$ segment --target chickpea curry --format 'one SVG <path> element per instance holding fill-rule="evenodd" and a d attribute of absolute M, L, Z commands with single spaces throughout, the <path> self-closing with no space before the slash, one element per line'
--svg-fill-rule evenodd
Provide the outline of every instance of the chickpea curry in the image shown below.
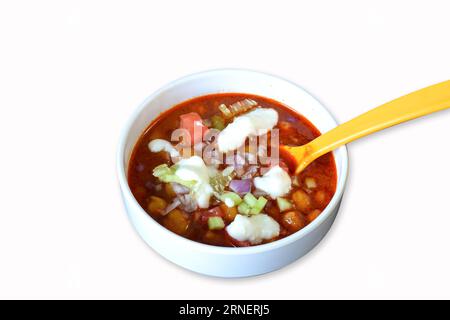
<path fill-rule="evenodd" d="M 168 110 L 153 121 L 139 139 L 133 150 L 128 167 L 128 183 L 137 201 L 150 216 L 163 226 L 176 234 L 195 241 L 211 245 L 237 247 L 256 245 L 275 241 L 297 232 L 317 218 L 328 204 L 335 193 L 337 176 L 333 154 L 327 154 L 317 159 L 298 175 L 294 175 L 283 155 L 279 153 L 278 145 L 304 145 L 321 134 L 307 119 L 279 102 L 255 95 L 227 93 L 202 96 L 184 102 Z"/>

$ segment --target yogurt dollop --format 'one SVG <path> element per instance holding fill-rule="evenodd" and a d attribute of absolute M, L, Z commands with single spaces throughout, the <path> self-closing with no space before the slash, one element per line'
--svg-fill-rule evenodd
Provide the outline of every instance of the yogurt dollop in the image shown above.
<path fill-rule="evenodd" d="M 284 196 L 290 192 L 292 182 L 289 174 L 278 165 L 276 165 L 268 171 L 261 177 L 255 177 L 253 183 L 256 188 L 265 192 L 270 195 L 273 199 Z"/>
<path fill-rule="evenodd" d="M 148 145 L 149 148 L 151 152 L 155 153 L 163 151 L 168 152 L 172 158 L 179 157 L 180 155 L 178 151 L 176 149 L 169 141 L 162 139 L 153 139 Z"/>
<path fill-rule="evenodd" d="M 201 157 L 197 156 L 192 156 L 192 157 L 180 160 L 176 165 L 175 175 L 181 179 L 187 181 L 195 181 L 196 183 L 192 190 L 195 199 L 197 203 L 200 208 L 208 208 L 209 206 L 210 198 L 213 193 L 213 189 L 209 183 L 210 177 L 210 169 L 206 165 Z"/>
<path fill-rule="evenodd" d="M 243 215 L 238 214 L 232 223 L 227 226 L 226 230 L 229 235 L 233 238 L 239 241 L 249 241 L 253 244 L 258 244 L 265 240 L 271 239 L 279 235 L 280 230 L 280 226 L 274 219 L 269 216 L 265 214 L 259 214 L 252 216 L 248 217 Z"/>
<path fill-rule="evenodd" d="M 246 139 L 251 136 L 259 136 L 265 134 L 270 130 L 274 128 L 278 121 L 278 114 L 276 110 L 269 108 L 259 108 L 235 118 L 233 122 L 223 129 L 218 136 L 217 144 L 220 152 L 224 153 L 235 150 L 244 144 Z"/>

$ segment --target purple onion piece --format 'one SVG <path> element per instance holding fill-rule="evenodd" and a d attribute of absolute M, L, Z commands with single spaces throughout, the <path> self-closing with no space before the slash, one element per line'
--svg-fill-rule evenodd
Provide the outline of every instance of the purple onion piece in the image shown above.
<path fill-rule="evenodd" d="M 251 189 L 252 183 L 251 179 L 245 179 L 243 180 L 232 180 L 229 185 L 230 189 L 236 193 L 240 195 L 242 195 L 251 192 Z"/>
<path fill-rule="evenodd" d="M 238 152 L 235 156 L 234 162 L 235 166 L 243 166 L 247 163 L 246 162 L 245 154 L 243 155 L 239 153 Z"/>
<path fill-rule="evenodd" d="M 234 172 L 235 172 L 237 177 L 240 178 L 241 178 L 242 175 L 245 174 L 245 168 L 243 166 L 237 167 L 239 166 L 234 166 Z"/>
<path fill-rule="evenodd" d="M 162 213 L 163 216 L 167 215 L 170 212 L 176 208 L 181 204 L 181 201 L 177 198 L 175 198 L 173 202 L 166 207 Z"/>
<path fill-rule="evenodd" d="M 180 184 L 172 182 L 171 185 L 173 189 L 173 190 L 177 195 L 188 194 L 190 191 L 190 189 Z"/>
<path fill-rule="evenodd" d="M 151 191 L 155 190 L 156 185 L 151 181 L 150 180 L 146 182 L 145 185 L 146 188 Z"/>
<path fill-rule="evenodd" d="M 141 172 L 143 172 L 145 168 L 145 167 L 142 163 L 138 163 L 136 166 L 136 171 Z"/>
<path fill-rule="evenodd" d="M 181 204 L 180 208 L 185 211 L 190 213 L 195 211 L 198 208 L 197 203 L 194 197 L 190 194 L 187 194 L 183 195 L 177 196 Z"/>
<path fill-rule="evenodd" d="M 248 167 L 244 174 L 241 177 L 241 179 L 250 179 L 258 173 L 259 167 L 257 166 L 251 166 L 249 167 Z"/>

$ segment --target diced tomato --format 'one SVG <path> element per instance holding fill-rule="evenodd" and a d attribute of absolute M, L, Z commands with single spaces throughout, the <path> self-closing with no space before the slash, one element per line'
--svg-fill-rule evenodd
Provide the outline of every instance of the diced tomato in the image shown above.
<path fill-rule="evenodd" d="M 203 136 L 209 128 L 204 125 L 202 119 L 199 114 L 195 112 L 184 114 L 180 116 L 180 128 L 185 129 L 188 131 L 191 137 L 191 143 L 195 144 L 201 142 L 202 142 Z"/>

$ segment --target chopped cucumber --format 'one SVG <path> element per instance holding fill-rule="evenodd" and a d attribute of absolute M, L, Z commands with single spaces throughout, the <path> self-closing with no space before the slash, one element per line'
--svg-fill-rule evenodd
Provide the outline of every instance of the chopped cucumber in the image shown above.
<path fill-rule="evenodd" d="M 238 207 L 238 212 L 241 214 L 246 215 L 250 214 L 251 208 L 246 202 L 242 202 Z"/>
<path fill-rule="evenodd" d="M 253 194 L 249 193 L 247 193 L 244 197 L 245 204 L 246 202 L 248 206 L 253 207 L 257 204 L 257 199 Z"/>
<path fill-rule="evenodd" d="M 153 175 L 158 178 L 163 176 L 172 174 L 172 170 L 169 168 L 167 164 L 163 164 L 159 165 L 153 169 Z"/>
<path fill-rule="evenodd" d="M 209 217 L 208 220 L 208 228 L 211 230 L 220 230 L 224 228 L 225 226 L 225 224 L 222 218 L 220 217 L 215 216 L 213 217 Z"/>
<path fill-rule="evenodd" d="M 250 213 L 250 214 L 254 215 L 255 214 L 259 214 L 264 208 L 267 203 L 268 200 L 261 196 L 262 197 L 259 197 L 255 205 L 251 208 Z"/>
<path fill-rule="evenodd" d="M 238 205 L 241 204 L 242 200 L 239 195 L 233 192 L 226 192 L 220 196 L 220 200 L 224 202 L 227 206 L 228 207 L 233 207 Z"/>
<path fill-rule="evenodd" d="M 262 196 L 257 199 L 253 194 L 249 193 L 247 193 L 244 197 L 243 201 L 238 207 L 238 212 L 245 215 L 255 215 L 260 213 L 264 208 L 268 201 L 268 200 L 263 197 Z"/>
<path fill-rule="evenodd" d="M 284 198 L 277 198 L 277 204 L 281 213 L 282 212 L 292 209 L 293 207 L 292 203 L 288 200 Z"/>
<path fill-rule="evenodd" d="M 159 179 L 161 181 L 166 183 L 175 182 L 185 186 L 189 188 L 193 188 L 196 183 L 195 181 L 186 181 L 181 179 L 175 174 L 176 168 L 175 166 L 170 168 L 167 164 L 163 164 L 158 166 L 153 169 L 153 175 Z"/>

